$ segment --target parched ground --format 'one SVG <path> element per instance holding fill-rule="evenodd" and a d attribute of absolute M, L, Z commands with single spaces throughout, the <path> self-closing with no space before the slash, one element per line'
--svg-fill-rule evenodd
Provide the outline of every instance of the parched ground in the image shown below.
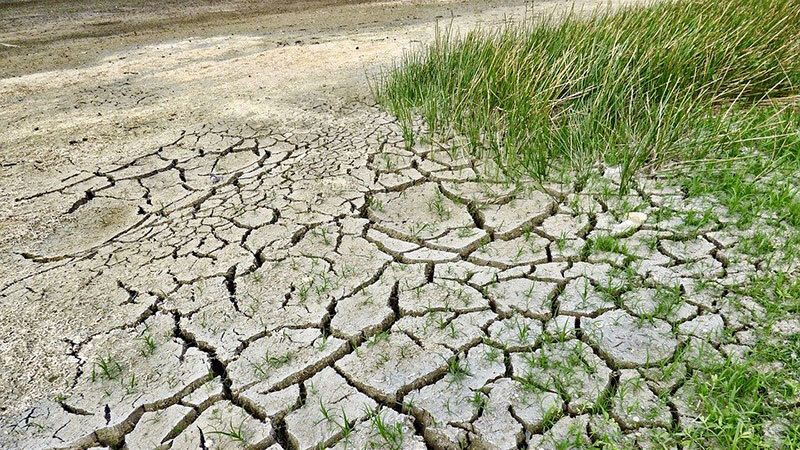
<path fill-rule="evenodd" d="M 753 232 L 734 226 L 736 221 L 715 198 L 688 199 L 668 178 L 638 178 L 630 194 L 618 196 L 619 171 L 600 167 L 589 182 L 505 183 L 491 166 L 460 154 L 454 146 L 405 145 L 396 123 L 371 102 L 364 76 L 431 35 L 434 21 L 444 12 L 457 25 L 492 24 L 527 11 L 519 5 L 439 3 L 340 6 L 235 20 L 272 22 L 259 32 L 132 43 L 137 37 L 115 37 L 129 46 L 68 68 L 69 58 L 44 71 L 20 53 L 10 59 L 21 64 L 0 81 L 0 168 L 2 175 L 0 258 L 0 448 L 276 448 L 573 448 L 604 443 L 616 448 L 676 448 L 675 434 L 703 423 L 701 386 L 707 366 L 744 357 L 764 336 L 768 310 L 741 290 L 754 277 L 798 273 L 797 261 L 751 251 Z M 769 330 L 772 340 L 798 333 L 798 320 L 782 320 Z M 27 56 L 41 59 L 63 42 L 55 39 Z M 286 41 L 284 23 L 305 24 L 313 24 Z M 83 36 L 73 45 L 79 49 L 99 44 L 104 36 Z M 764 223 L 759 228 L 781 237 L 781 227 Z M 779 446 L 781 422 L 771 430 Z M 147 40 L 165 38 L 153 30 Z"/>

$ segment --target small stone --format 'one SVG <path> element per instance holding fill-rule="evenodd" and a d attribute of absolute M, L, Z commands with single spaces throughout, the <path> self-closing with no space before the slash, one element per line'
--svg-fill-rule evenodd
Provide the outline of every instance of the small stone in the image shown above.
<path fill-rule="evenodd" d="M 640 212 L 629 212 L 625 220 L 613 226 L 611 230 L 611 235 L 619 237 L 629 235 L 638 230 L 647 219 L 647 215 Z"/>

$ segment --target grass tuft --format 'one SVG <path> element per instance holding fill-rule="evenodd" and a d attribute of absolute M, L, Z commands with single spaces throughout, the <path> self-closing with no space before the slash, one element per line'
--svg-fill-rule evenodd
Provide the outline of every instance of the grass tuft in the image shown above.
<path fill-rule="evenodd" d="M 491 157 L 508 175 L 544 178 L 555 168 L 571 172 L 579 179 L 599 161 L 622 168 L 622 190 L 638 170 L 663 168 L 666 164 L 697 164 L 724 161 L 731 164 L 751 157 L 755 149 L 765 154 L 770 164 L 798 163 L 800 152 L 798 89 L 800 78 L 800 0 L 704 1 L 670 0 L 646 5 L 599 11 L 586 18 L 573 13 L 507 26 L 498 31 L 477 30 L 460 37 L 449 31 L 437 33 L 435 41 L 420 52 L 409 54 L 399 65 L 372 84 L 379 102 L 399 118 L 408 145 L 413 145 L 412 117 L 420 117 L 425 123 L 429 139 L 443 141 L 457 136 L 474 155 Z M 772 201 L 785 201 L 786 194 Z"/>

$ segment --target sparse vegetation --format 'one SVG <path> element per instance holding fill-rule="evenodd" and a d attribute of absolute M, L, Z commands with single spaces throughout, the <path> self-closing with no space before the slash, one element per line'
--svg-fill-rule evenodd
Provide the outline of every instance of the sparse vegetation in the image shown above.
<path fill-rule="evenodd" d="M 393 450 L 397 450 L 403 447 L 404 436 L 404 429 L 402 423 L 398 422 L 392 423 L 388 423 L 380 413 L 381 412 L 373 411 L 369 416 L 371 425 L 379 440 L 376 444 L 376 448 L 387 448 Z"/>
<path fill-rule="evenodd" d="M 610 235 L 600 235 L 591 240 L 592 249 L 599 252 L 607 252 L 616 253 L 624 255 L 627 255 L 629 252 L 625 245 L 616 238 Z"/>
<path fill-rule="evenodd" d="M 451 381 L 457 383 L 463 381 L 467 377 L 471 375 L 471 373 L 465 361 L 463 361 L 457 356 L 447 359 L 447 372 L 449 376 Z"/>
<path fill-rule="evenodd" d="M 144 356 L 150 356 L 154 354 L 156 349 L 157 345 L 154 338 L 150 334 L 146 334 L 142 336 L 143 343 L 143 347 L 141 353 Z"/>
<path fill-rule="evenodd" d="M 291 351 L 287 351 L 283 353 L 272 354 L 268 349 L 259 361 L 251 363 L 251 366 L 258 376 L 265 378 L 271 375 L 272 371 L 280 368 L 290 363 L 295 358 L 295 354 Z"/>
<path fill-rule="evenodd" d="M 97 358 L 92 367 L 91 377 L 92 381 L 96 381 L 97 379 L 116 380 L 124 371 L 123 367 L 119 361 L 111 355 L 101 356 Z"/>
<path fill-rule="evenodd" d="M 247 440 L 246 431 L 244 427 L 244 419 L 236 426 L 231 419 L 226 425 L 220 429 L 217 429 L 207 432 L 211 435 L 216 435 L 227 438 L 232 442 L 235 442 L 243 445 L 247 444 Z"/>

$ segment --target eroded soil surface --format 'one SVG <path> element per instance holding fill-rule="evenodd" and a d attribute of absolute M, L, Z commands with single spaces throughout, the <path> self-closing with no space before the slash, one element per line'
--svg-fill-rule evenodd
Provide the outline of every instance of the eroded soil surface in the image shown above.
<path fill-rule="evenodd" d="M 169 44 L 177 56 L 200 60 L 156 73 L 163 81 L 144 80 L 118 60 L 61 72 L 65 84 L 53 84 L 54 72 L 3 79 L 0 91 L 46 86 L 47 96 L 2 114 L 16 119 L 20 130 L 4 132 L 4 199 L 9 210 L 0 287 L 2 348 L 0 448 L 267 448 L 271 449 L 356 448 L 546 448 L 604 442 L 617 447 L 675 446 L 670 433 L 698 423 L 698 404 L 692 386 L 710 363 L 743 356 L 759 336 L 764 307 L 732 290 L 754 275 L 798 271 L 778 258 L 749 257 L 738 245 L 747 235 L 714 199 L 688 199 L 667 180 L 639 178 L 630 194 L 618 196 L 618 170 L 603 167 L 586 183 L 505 183 L 492 167 L 451 150 L 421 143 L 407 149 L 395 121 L 358 92 L 357 72 L 326 80 L 337 88 L 318 98 L 299 92 L 323 84 L 327 52 L 367 46 L 375 64 L 404 48 L 380 46 L 371 33 L 335 39 L 326 50 L 263 49 L 241 37 Z M 225 102 L 216 88 L 228 74 L 247 96 L 260 95 L 254 85 L 278 77 L 260 103 L 249 97 L 246 112 L 212 115 Z M 265 61 L 303 64 L 319 79 L 257 73 Z M 57 126 L 47 115 L 76 120 L 38 141 L 44 150 L 24 147 L 33 127 Z M 163 49 L 147 47 L 133 60 L 151 69 Z M 428 23 L 405 28 L 403 45 L 431 32 Z M 165 98 L 188 108 L 193 99 L 207 109 L 184 113 L 160 104 Z M 131 124 L 126 112 L 140 120 L 144 131 L 102 132 Z M 103 73 L 105 90 L 74 80 Z M 210 93 L 184 92 L 177 78 L 194 88 L 203 78 Z M 71 135 L 62 152 L 48 159 L 45 151 Z M 97 128 L 88 143 L 80 138 L 98 112 Z M 496 19 L 512 9 L 474 14 Z M 87 104 L 69 112 L 68 97 Z M 795 333 L 798 324 L 787 322 L 777 329 Z M 166 112 L 177 124 L 150 119 Z M 18 226 L 31 233 L 28 238 L 13 233 Z M 696 220 L 713 210 L 713 220 Z M 259 80 L 246 85 L 248 73 Z"/>

